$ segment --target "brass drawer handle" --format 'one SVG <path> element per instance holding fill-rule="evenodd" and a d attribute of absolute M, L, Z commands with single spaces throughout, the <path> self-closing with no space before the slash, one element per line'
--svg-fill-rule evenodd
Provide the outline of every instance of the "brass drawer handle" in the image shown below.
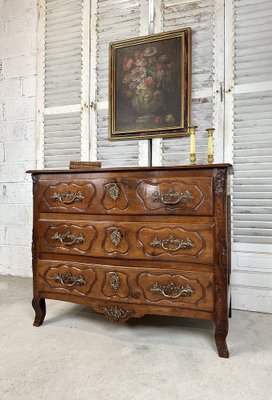
<path fill-rule="evenodd" d="M 157 202 L 155 201 L 160 201 L 162 204 L 167 205 L 175 205 L 179 203 L 179 202 L 184 203 L 186 203 L 194 199 L 193 195 L 187 190 L 185 192 L 181 192 L 179 193 L 174 190 L 176 189 L 171 188 L 167 191 L 169 192 L 161 193 L 158 191 L 154 192 L 151 197 L 152 201 Z"/>
<path fill-rule="evenodd" d="M 77 277 L 77 276 L 72 275 L 71 273 L 66 273 L 68 274 L 55 274 L 54 277 L 55 282 L 60 283 L 64 286 L 70 287 L 77 286 L 82 286 L 86 284 L 86 282 L 82 276 Z"/>
<path fill-rule="evenodd" d="M 81 232 L 79 235 L 73 234 L 69 231 L 62 234 L 57 232 L 56 232 L 51 239 L 55 241 L 59 242 L 65 245 L 70 246 L 76 244 L 81 244 L 85 242 L 85 238 L 83 234 Z"/>
<path fill-rule="evenodd" d="M 185 240 L 182 240 L 175 238 L 171 233 L 167 239 L 160 239 L 157 237 L 153 238 L 151 242 L 150 241 L 150 245 L 154 247 L 161 248 L 166 251 L 175 252 L 181 250 L 183 250 L 189 248 L 193 248 L 195 245 L 190 238 L 186 238 Z M 167 246 L 170 244 L 171 245 L 175 245 L 175 247 L 171 247 Z"/>
<path fill-rule="evenodd" d="M 185 287 L 183 286 L 176 286 L 173 281 L 167 285 L 161 285 L 160 283 L 156 282 L 150 290 L 156 294 L 160 294 L 167 298 L 174 299 L 176 299 L 180 297 L 187 297 L 191 296 L 194 292 L 195 291 L 191 288 L 189 284 L 188 283 Z M 176 292 L 176 294 L 171 294 L 172 292 Z"/>
<path fill-rule="evenodd" d="M 119 197 L 121 193 L 120 189 L 119 188 L 116 184 L 115 182 L 108 190 L 109 195 L 113 201 L 116 201 Z"/>
<path fill-rule="evenodd" d="M 60 202 L 64 204 L 68 204 L 77 203 L 81 202 L 85 197 L 84 196 L 80 191 L 74 193 L 69 190 L 68 190 L 64 192 L 55 192 L 51 197 L 52 200 L 56 202 Z"/>

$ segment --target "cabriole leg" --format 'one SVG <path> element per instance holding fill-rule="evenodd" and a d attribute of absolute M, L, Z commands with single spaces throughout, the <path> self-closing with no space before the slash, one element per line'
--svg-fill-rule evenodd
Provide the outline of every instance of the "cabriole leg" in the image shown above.
<path fill-rule="evenodd" d="M 219 357 L 225 358 L 229 358 L 229 353 L 226 341 L 226 337 L 228 332 L 228 320 L 226 317 L 226 320 L 222 320 L 216 321 L 215 319 L 215 335 L 214 335 L 218 353 Z"/>
<path fill-rule="evenodd" d="M 35 318 L 33 324 L 33 325 L 38 327 L 39 326 L 43 323 L 46 313 L 46 306 L 45 299 L 43 298 L 36 298 L 34 297 L 32 301 L 32 305 L 34 309 L 35 313 Z"/>

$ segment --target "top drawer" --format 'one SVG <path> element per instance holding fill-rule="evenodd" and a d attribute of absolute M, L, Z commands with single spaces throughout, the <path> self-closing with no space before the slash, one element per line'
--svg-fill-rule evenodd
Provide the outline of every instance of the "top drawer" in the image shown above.
<path fill-rule="evenodd" d="M 155 177 L 151 175 L 143 174 L 143 178 L 137 177 L 114 176 L 110 174 L 96 177 L 95 174 L 88 179 L 65 179 L 65 174 L 58 180 L 40 180 L 37 189 L 38 208 L 40 212 L 82 213 L 89 214 L 101 214 L 152 215 L 206 215 L 208 216 L 213 214 L 213 183 L 212 176 L 195 176 L 173 177 L 169 174 L 163 177 Z"/>

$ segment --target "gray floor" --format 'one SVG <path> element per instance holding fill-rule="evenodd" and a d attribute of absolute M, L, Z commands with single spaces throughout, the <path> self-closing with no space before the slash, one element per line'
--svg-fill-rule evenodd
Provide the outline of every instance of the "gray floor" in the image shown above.
<path fill-rule="evenodd" d="M 0 277 L 0 400 L 7 400 L 133 400 L 245 400 L 272 400 L 272 315 L 235 311 L 230 322 L 230 332 L 228 339 L 231 356 L 228 360 L 218 358 L 213 340 L 213 327 L 212 322 L 150 316 L 139 320 L 131 320 L 123 325 L 110 323 L 104 317 L 93 312 L 88 307 L 50 300 L 47 301 L 47 316 L 44 325 L 39 328 L 32 327 L 33 311 L 30 304 L 32 295 L 31 280 L 7 277 Z"/>

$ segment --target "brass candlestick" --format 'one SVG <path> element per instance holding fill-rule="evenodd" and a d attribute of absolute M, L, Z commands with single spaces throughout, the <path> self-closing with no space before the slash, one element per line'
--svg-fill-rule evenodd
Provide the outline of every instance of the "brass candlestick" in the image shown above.
<path fill-rule="evenodd" d="M 189 127 L 190 141 L 190 163 L 193 164 L 191 165 L 196 164 L 196 148 L 195 135 L 196 129 L 199 127 L 195 126 L 191 126 L 193 127 Z"/>
<path fill-rule="evenodd" d="M 213 147 L 213 133 L 215 129 L 213 128 L 208 128 L 206 130 L 208 134 L 208 163 L 211 164 L 212 164 L 214 160 Z"/>

